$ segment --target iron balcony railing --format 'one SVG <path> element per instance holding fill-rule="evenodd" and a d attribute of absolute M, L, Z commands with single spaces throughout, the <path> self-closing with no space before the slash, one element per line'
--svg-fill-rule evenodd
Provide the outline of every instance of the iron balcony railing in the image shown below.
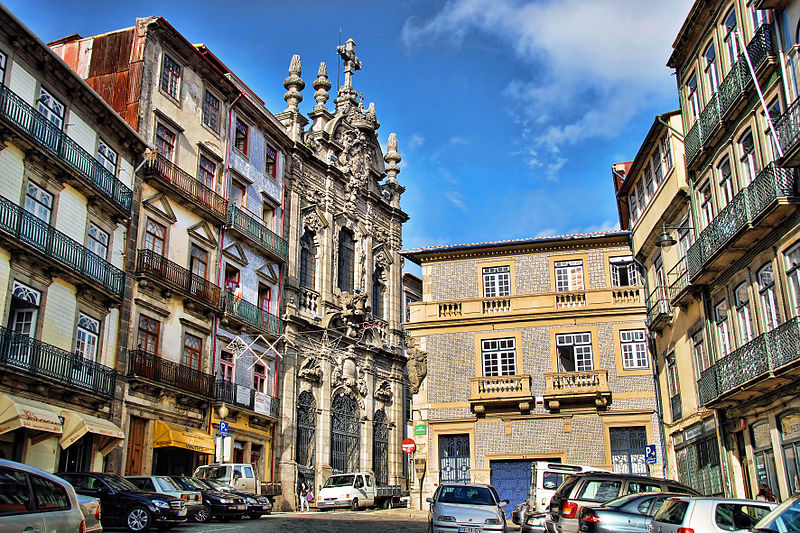
<path fill-rule="evenodd" d="M 190 174 L 159 153 L 152 153 L 146 160 L 144 169 L 147 176 L 154 176 L 169 184 L 203 209 L 211 213 L 221 220 L 225 220 L 228 202 L 223 198 Z"/>
<path fill-rule="evenodd" d="M 671 309 L 669 300 L 667 296 L 667 291 L 665 287 L 661 285 L 657 285 L 648 297 L 647 308 L 647 322 L 649 327 L 654 324 L 660 319 L 668 315 L 669 317 Z"/>
<path fill-rule="evenodd" d="M 188 366 L 167 360 L 143 350 L 138 349 L 128 352 L 128 378 L 145 378 L 149 380 L 174 387 L 184 391 L 210 398 L 214 395 L 214 376 Z"/>
<path fill-rule="evenodd" d="M 764 169 L 746 188 L 739 191 L 723 210 L 701 232 L 696 241 L 687 252 L 689 278 L 693 278 L 709 260 L 716 253 L 731 240 L 731 238 L 743 228 L 761 215 L 764 211 L 776 198 L 797 196 L 797 180 L 792 170 L 779 167 L 773 162 Z"/>
<path fill-rule="evenodd" d="M 271 336 L 277 337 L 281 335 L 283 331 L 283 322 L 277 317 L 253 304 L 242 299 L 238 299 L 229 291 L 225 291 L 223 298 L 222 309 L 225 314 L 232 315 L 257 328 Z"/>
<path fill-rule="evenodd" d="M 268 398 L 269 406 L 264 406 L 265 412 L 256 403 L 256 395 L 258 391 L 226 380 L 219 379 L 216 381 L 215 396 L 216 400 L 232 405 L 240 406 L 246 408 L 251 411 L 266 415 L 277 419 L 280 415 L 280 398 L 269 395 L 264 395 Z"/>
<path fill-rule="evenodd" d="M 780 117 L 774 120 L 774 125 L 779 139 L 780 145 L 783 149 L 784 153 L 788 153 L 792 151 L 800 140 L 800 98 L 799 96 Z"/>
<path fill-rule="evenodd" d="M 758 378 L 779 370 L 787 365 L 800 359 L 800 317 L 795 317 L 778 327 L 757 337 L 748 343 L 726 355 L 702 372 L 698 384 L 701 405 L 705 405 L 725 394 L 741 387 Z"/>
<path fill-rule="evenodd" d="M 0 326 L 0 364 L 22 370 L 37 376 L 46 376 L 62 383 L 106 397 L 113 399 L 117 374 L 115 370 L 85 358 L 77 352 L 73 353 Z"/>
<path fill-rule="evenodd" d="M 228 215 L 226 227 L 235 229 L 249 238 L 254 242 L 273 254 L 285 260 L 288 258 L 288 241 L 276 234 L 265 226 L 264 223 L 233 204 L 228 204 Z"/>
<path fill-rule="evenodd" d="M 717 128 L 721 126 L 722 120 L 743 94 L 751 79 L 751 75 L 747 60 L 742 53 L 719 85 L 718 90 L 713 95 L 687 134 L 684 140 L 685 155 L 687 165 L 691 164 L 700 152 L 701 148 L 709 142 Z M 747 51 L 753 66 L 756 71 L 762 66 L 773 53 L 772 32 L 771 24 L 762 24 L 756 31 L 747 47 Z"/>
<path fill-rule="evenodd" d="M 157 282 L 165 285 L 171 289 L 180 291 L 185 295 L 196 298 L 211 307 L 218 309 L 220 305 L 221 290 L 219 286 L 199 276 L 156 253 L 150 250 L 139 250 L 138 255 L 136 272 L 151 277 Z"/>
<path fill-rule="evenodd" d="M 688 266 L 686 256 L 682 256 L 672 269 L 667 274 L 667 279 L 669 283 L 669 295 L 670 301 L 674 299 L 685 289 L 689 286 Z"/>
<path fill-rule="evenodd" d="M 6 86 L 0 85 L 0 115 L 12 123 L 40 146 L 61 159 L 94 187 L 126 212 L 131 212 L 133 194 L 130 188 L 123 184 L 96 159 L 45 117 Z"/>
<path fill-rule="evenodd" d="M 0 196 L 0 230 L 13 236 L 20 241 L 38 250 L 44 255 L 120 297 L 124 293 L 125 276 L 124 272 L 106 261 L 80 244 L 32 214 L 23 209 L 4 197 Z"/>

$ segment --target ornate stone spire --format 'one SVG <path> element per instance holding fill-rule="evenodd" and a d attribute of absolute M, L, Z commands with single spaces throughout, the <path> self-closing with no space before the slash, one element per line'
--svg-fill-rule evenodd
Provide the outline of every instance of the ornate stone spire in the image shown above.
<path fill-rule="evenodd" d="M 299 55 L 296 54 L 292 56 L 289 68 L 289 75 L 284 81 L 283 85 L 287 91 L 284 96 L 284 100 L 287 102 L 289 110 L 297 112 L 298 108 L 298 104 L 304 99 L 300 92 L 305 88 L 305 83 L 301 78 L 301 60 Z"/>
<path fill-rule="evenodd" d="M 388 178 L 388 182 L 392 184 L 397 184 L 396 177 L 400 170 L 398 164 L 402 159 L 400 155 L 397 151 L 398 144 L 397 143 L 397 138 L 395 133 L 390 133 L 387 145 L 387 153 L 384 158 L 384 160 L 387 164 L 385 168 Z M 369 105 L 374 114 L 374 108 L 372 104 Z"/>
<path fill-rule="evenodd" d="M 352 81 L 353 73 L 362 68 L 362 64 L 355 54 L 355 48 L 356 44 L 352 39 L 348 39 L 345 44 L 337 47 L 337 51 L 343 60 L 344 62 L 344 70 L 345 78 L 343 88 L 352 88 Z"/>
<path fill-rule="evenodd" d="M 317 79 L 313 82 L 312 87 L 316 90 L 314 97 L 317 103 L 314 109 L 321 108 L 325 108 L 325 104 L 329 98 L 328 90 L 332 87 L 331 82 L 328 80 L 327 67 L 325 62 L 321 62 L 318 72 Z"/>

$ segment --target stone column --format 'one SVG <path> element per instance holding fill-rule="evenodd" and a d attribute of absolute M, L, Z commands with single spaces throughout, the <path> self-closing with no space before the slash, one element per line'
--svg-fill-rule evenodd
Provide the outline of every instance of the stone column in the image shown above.
<path fill-rule="evenodd" d="M 295 501 L 294 494 L 297 483 L 297 471 L 295 457 L 296 426 L 295 428 L 296 412 L 297 352 L 296 348 L 289 346 L 284 349 L 282 361 L 283 365 L 282 384 L 281 414 L 278 424 L 280 428 L 280 437 L 276 436 L 276 454 L 279 458 L 279 476 L 282 483 L 283 502 L 281 504 L 281 510 L 295 510 Z M 287 323 L 285 333 L 289 339 L 296 344 L 299 334 L 295 325 Z"/>
<path fill-rule="evenodd" d="M 316 488 L 318 494 L 319 488 L 332 473 L 331 460 L 331 413 L 332 391 L 331 379 L 332 365 L 327 361 L 321 361 L 321 365 L 323 369 L 323 380 L 321 385 L 316 391 L 318 398 L 319 423 L 316 435 L 317 437 L 316 448 Z"/>

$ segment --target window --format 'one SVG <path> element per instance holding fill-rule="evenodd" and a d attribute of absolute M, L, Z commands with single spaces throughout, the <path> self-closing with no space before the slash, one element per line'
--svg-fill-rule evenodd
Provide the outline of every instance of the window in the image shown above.
<path fill-rule="evenodd" d="M 161 90 L 168 94 L 171 97 L 176 100 L 178 99 L 179 84 L 181 73 L 181 68 L 179 64 L 167 55 L 164 55 L 161 77 Z"/>
<path fill-rule="evenodd" d="M 27 513 L 30 509 L 30 492 L 26 478 L 25 473 L 14 469 L 4 467 L 0 467 L 0 516 Z"/>
<path fill-rule="evenodd" d="M 265 148 L 265 174 L 275 179 L 277 176 L 277 167 L 276 163 L 277 153 L 275 149 L 267 145 Z"/>
<path fill-rule="evenodd" d="M 739 44 L 735 32 L 737 26 L 737 22 L 735 8 L 731 8 L 727 15 L 725 16 L 724 27 L 723 29 L 725 34 L 724 41 L 728 56 L 729 66 L 731 68 L 738 58 L 739 54 Z"/>
<path fill-rule="evenodd" d="M 30 475 L 29 477 L 37 511 L 46 512 L 64 510 L 69 510 L 71 505 L 69 497 L 65 489 L 60 485 L 54 482 L 35 475 Z M 49 523 L 49 518 L 44 520 Z"/>
<path fill-rule="evenodd" d="M 713 40 L 712 40 L 707 47 L 704 53 L 705 73 L 706 79 L 708 83 L 709 94 L 713 94 L 717 91 L 719 83 L 716 59 L 716 52 Z"/>
<path fill-rule="evenodd" d="M 481 345 L 483 372 L 483 376 L 493 376 L 516 375 L 516 363 L 515 338 L 506 338 L 504 339 L 491 339 L 483 340 Z"/>
<path fill-rule="evenodd" d="M 81 356 L 92 361 L 96 361 L 97 350 L 100 322 L 97 320 L 82 313 L 79 314 L 76 337 L 76 352 Z"/>
<path fill-rule="evenodd" d="M 783 450 L 785 469 L 789 491 L 792 494 L 800 492 L 800 413 L 795 412 L 784 415 L 779 419 L 778 424 L 781 434 L 781 438 Z"/>
<path fill-rule="evenodd" d="M 189 333 L 185 333 L 184 338 L 184 345 L 182 359 L 182 364 L 199 371 L 201 368 L 201 357 L 202 339 Z"/>
<path fill-rule="evenodd" d="M 619 257 L 609 258 L 612 286 L 617 287 L 621 287 L 639 285 L 640 283 L 637 271 L 632 256 L 627 256 L 623 257 Z"/>
<path fill-rule="evenodd" d="M 165 243 L 165 234 L 166 228 L 163 226 L 149 219 L 148 219 L 145 230 L 145 249 L 153 252 L 159 255 L 163 256 Z"/>
<path fill-rule="evenodd" d="M 94 224 L 95 223 L 90 222 L 87 240 L 87 248 L 103 259 L 108 259 L 109 234 L 104 231 Z"/>
<path fill-rule="evenodd" d="M 794 316 L 800 315 L 800 269 L 797 268 L 800 266 L 800 244 L 793 247 L 785 253 L 786 269 L 787 278 L 789 282 L 790 290 L 794 312 Z"/>
<path fill-rule="evenodd" d="M 138 348 L 151 354 L 158 355 L 160 328 L 160 322 L 145 315 L 140 315 L 138 326 Z"/>
<path fill-rule="evenodd" d="M 232 265 L 226 263 L 225 270 L 225 274 L 224 289 L 232 292 L 236 290 L 240 283 L 240 270 Z"/>
<path fill-rule="evenodd" d="M 766 421 L 754 423 L 751 427 L 751 440 L 753 448 L 753 462 L 755 467 L 756 479 L 757 484 L 764 484 L 770 487 L 773 493 L 780 498 L 774 454 L 770 433 L 770 424 Z"/>
<path fill-rule="evenodd" d="M 206 187 L 213 190 L 214 186 L 214 180 L 216 172 L 216 164 L 206 157 L 201 154 L 199 159 L 198 180 Z"/>
<path fill-rule="evenodd" d="M 483 275 L 483 279 L 484 297 L 489 298 L 491 297 L 506 296 L 510 295 L 510 266 L 499 266 L 497 267 L 486 267 L 482 269 Z"/>
<path fill-rule="evenodd" d="M 112 149 L 101 138 L 98 143 L 97 158 L 98 162 L 113 175 L 116 175 L 117 164 L 118 158 L 118 154 Z"/>
<path fill-rule="evenodd" d="M 247 156 L 248 152 L 249 126 L 240 120 L 236 118 L 235 126 L 234 147 L 243 154 Z"/>
<path fill-rule="evenodd" d="M 692 236 L 691 227 L 688 216 L 679 224 L 678 233 L 679 248 L 681 253 L 681 258 L 686 257 L 688 251 L 692 244 Z"/>
<path fill-rule="evenodd" d="M 258 302 L 259 308 L 265 311 L 269 312 L 270 310 L 272 294 L 272 289 L 270 287 L 259 283 L 258 294 Z"/>
<path fill-rule="evenodd" d="M 655 181 L 657 187 L 662 183 L 663 179 L 663 175 L 661 163 L 662 163 L 659 145 L 656 145 L 651 160 L 651 165 Z"/>
<path fill-rule="evenodd" d="M 777 327 L 778 321 L 773 270 L 771 264 L 767 264 L 758 271 L 759 294 L 763 311 L 765 331 L 769 331 Z"/>
<path fill-rule="evenodd" d="M 220 105 L 220 101 L 210 92 L 206 89 L 204 96 L 202 112 L 203 110 L 203 123 L 215 132 L 218 132 L 218 125 Z"/>
<path fill-rule="evenodd" d="M 644 171 L 644 179 L 646 190 L 647 200 L 649 201 L 653 196 L 655 192 L 655 185 L 652 172 L 650 166 L 646 164 Z"/>
<path fill-rule="evenodd" d="M 309 231 L 305 231 L 300 241 L 300 255 L 299 286 L 314 289 L 315 262 L 316 250 L 314 242 L 314 234 Z"/>
<path fill-rule="evenodd" d="M 639 207 L 636 193 L 635 191 L 630 193 L 629 198 L 629 205 L 631 220 L 636 223 L 639 215 Z"/>
<path fill-rule="evenodd" d="M 232 180 L 231 182 L 230 199 L 229 197 L 230 204 L 239 207 L 246 207 L 246 187 L 238 182 Z"/>
<path fill-rule="evenodd" d="M 680 419 L 682 415 L 682 406 L 680 403 L 680 386 L 677 366 L 674 353 L 670 353 L 666 358 L 667 367 L 666 371 L 668 393 L 671 401 L 672 413 L 672 421 L 674 422 Z"/>
<path fill-rule="evenodd" d="M 637 193 L 637 197 L 639 202 L 639 211 L 643 213 L 646 209 L 648 198 L 644 195 L 646 194 L 645 190 L 644 181 L 645 180 L 641 179 L 636 184 Z"/>
<path fill-rule="evenodd" d="M 268 377 L 268 370 L 266 366 L 262 363 L 256 363 L 253 368 L 253 381 L 254 389 L 259 392 L 268 392 L 267 386 L 268 382 L 267 375 Z"/>
<path fill-rule="evenodd" d="M 705 348 L 703 331 L 701 330 L 692 335 L 693 354 L 694 356 L 698 379 L 703 372 L 712 365 L 707 351 Z"/>
<path fill-rule="evenodd" d="M 759 171 L 756 160 L 753 137 L 751 131 L 748 130 L 745 134 L 741 136 L 738 142 L 740 157 L 740 167 L 742 178 L 742 187 L 744 187 L 754 180 Z"/>
<path fill-rule="evenodd" d="M 739 333 L 742 344 L 746 344 L 752 340 L 754 336 L 751 319 L 748 286 L 743 282 L 734 289 L 734 296 Z"/>
<path fill-rule="evenodd" d="M 779 156 L 776 143 L 766 115 L 762 112 L 761 115 L 761 119 L 763 124 L 764 138 L 769 139 L 769 144 L 768 142 L 769 149 L 770 161 L 775 161 Z M 780 100 L 776 97 L 767 105 L 769 120 L 777 120 L 781 115 L 781 111 Z"/>
<path fill-rule="evenodd" d="M 65 106 L 43 87 L 40 90 L 40 94 L 37 107 L 39 112 L 51 123 L 55 125 L 60 129 L 62 128 L 65 114 Z"/>
<path fill-rule="evenodd" d="M 346 230 L 341 230 L 339 236 L 338 251 L 337 286 L 342 291 L 353 292 L 353 279 L 354 273 L 353 262 L 355 249 L 355 245 L 352 233 Z"/>
<path fill-rule="evenodd" d="M 560 292 L 565 291 L 572 291 L 584 289 L 583 280 L 582 260 L 570 260 L 568 261 L 558 261 L 554 263 L 555 268 L 556 290 Z"/>
<path fill-rule="evenodd" d="M 703 229 L 710 224 L 714 217 L 711 188 L 710 183 L 707 182 L 701 186 L 699 191 L 700 201 L 700 213 Z"/>
<path fill-rule="evenodd" d="M 384 290 L 383 281 L 383 268 L 377 267 L 374 272 L 372 278 L 372 315 L 376 318 L 383 318 L 383 294 Z"/>
<path fill-rule="evenodd" d="M 685 88 L 688 105 L 690 112 L 691 124 L 699 117 L 700 111 L 700 101 L 698 91 L 696 74 L 692 74 L 687 83 Z"/>
<path fill-rule="evenodd" d="M 35 183 L 29 181 L 27 187 L 25 203 L 25 210 L 41 220 L 49 224 L 53 205 L 53 196 Z"/>
<path fill-rule="evenodd" d="M 262 209 L 261 211 L 262 219 L 268 228 L 273 228 L 274 224 L 275 212 L 275 208 L 269 203 L 265 201 L 262 201 Z"/>
<path fill-rule="evenodd" d="M 620 339 L 623 365 L 623 369 L 627 370 L 644 369 L 649 367 L 647 352 L 646 337 L 646 332 L 642 329 L 637 330 L 624 330 L 620 331 Z"/>
<path fill-rule="evenodd" d="M 234 378 L 234 358 L 232 353 L 225 351 L 221 351 L 220 358 L 220 366 L 221 380 L 229 382 L 233 382 Z"/>
<path fill-rule="evenodd" d="M 717 338 L 719 346 L 719 354 L 720 358 L 723 357 L 729 353 L 731 348 L 728 322 L 727 307 L 727 302 L 723 300 L 714 306 L 714 315 L 717 334 Z"/>
<path fill-rule="evenodd" d="M 0 52 L 0 84 L 3 84 L 4 80 L 4 77 L 6 69 L 7 57 L 4 53 Z"/>
<path fill-rule="evenodd" d="M 621 427 L 617 428 L 611 427 L 609 433 L 612 463 L 614 472 L 629 474 L 647 474 L 648 470 L 645 460 L 645 447 L 647 443 L 646 427 Z M 617 494 L 613 494 L 612 498 L 617 497 Z M 607 501 L 605 498 L 601 501 Z"/>
<path fill-rule="evenodd" d="M 560 334 L 556 335 L 556 345 L 558 356 L 558 364 L 560 372 L 588 371 L 593 370 L 593 363 L 591 339 L 591 333 Z"/>
<path fill-rule="evenodd" d="M 168 160 L 172 161 L 176 138 L 176 134 L 171 130 L 158 122 L 156 130 L 156 137 L 155 141 L 157 152 Z"/>
<path fill-rule="evenodd" d="M 673 167 L 672 150 L 671 151 L 670 135 L 668 132 L 661 140 L 661 150 L 664 166 L 667 172 Z"/>
<path fill-rule="evenodd" d="M 753 28 L 754 32 L 763 24 L 768 23 L 767 16 L 767 11 L 758 9 L 755 8 L 755 3 L 753 0 L 749 0 L 748 3 L 751 13 L 751 19 L 753 24 Z"/>
<path fill-rule="evenodd" d="M 733 192 L 732 175 L 731 167 L 729 158 L 727 155 L 717 167 L 718 180 L 720 193 L 719 206 L 720 210 L 724 208 L 732 199 L 734 194 Z"/>
<path fill-rule="evenodd" d="M 190 260 L 190 269 L 192 273 L 203 279 L 206 279 L 208 260 L 208 252 L 194 245 L 191 245 Z"/>

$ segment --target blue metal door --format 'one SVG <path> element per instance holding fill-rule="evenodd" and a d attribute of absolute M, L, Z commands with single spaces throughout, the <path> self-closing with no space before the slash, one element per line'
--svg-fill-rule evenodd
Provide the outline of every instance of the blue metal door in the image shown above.
<path fill-rule="evenodd" d="M 509 500 L 509 504 L 505 508 L 506 514 L 510 517 L 511 513 L 516 505 L 526 500 L 528 497 L 531 485 L 533 460 L 506 460 L 504 461 L 490 461 L 491 477 L 491 483 L 497 491 L 501 500 Z"/>

